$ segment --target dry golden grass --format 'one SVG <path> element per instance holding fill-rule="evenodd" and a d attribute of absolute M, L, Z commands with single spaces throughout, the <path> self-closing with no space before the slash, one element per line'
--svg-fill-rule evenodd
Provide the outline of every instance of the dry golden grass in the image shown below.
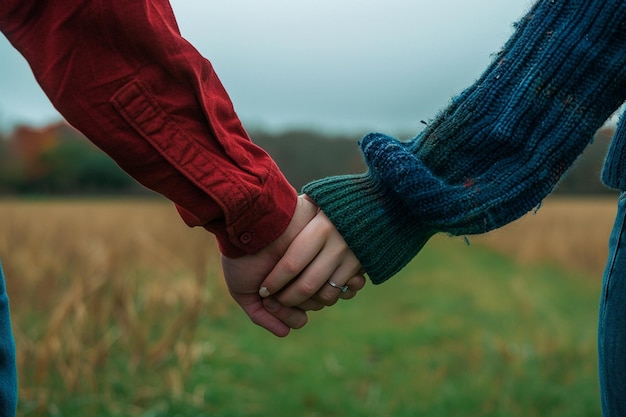
<path fill-rule="evenodd" d="M 566 268 L 592 274 L 600 278 L 606 262 L 608 248 L 608 241 L 617 209 L 616 197 L 598 198 L 579 198 L 549 197 L 537 212 L 529 214 L 503 228 L 480 236 L 472 237 L 471 242 L 486 245 L 504 253 L 512 255 L 521 263 L 554 262 Z"/>
<path fill-rule="evenodd" d="M 136 397 L 158 398 L 161 392 L 179 392 L 187 372 L 205 356 L 211 347 L 206 340 L 197 340 L 196 333 L 201 317 L 219 321 L 232 306 L 220 275 L 218 254 L 213 238 L 203 229 L 190 229 L 182 223 L 171 204 L 158 200 L 114 201 L 6 201 L 0 201 L 0 255 L 7 278 L 17 346 L 21 401 L 43 409 L 60 390 L 66 395 L 76 392 L 93 392 L 105 397 L 112 396 L 112 382 L 136 373 L 149 375 L 153 368 L 166 377 L 156 387 L 142 386 Z M 523 262 L 555 261 L 568 267 L 600 274 L 606 258 L 607 240 L 615 212 L 615 200 L 549 199 L 540 210 L 500 230 L 471 240 L 513 255 Z"/>
<path fill-rule="evenodd" d="M 184 373 L 197 359 L 200 344 L 193 339 L 200 313 L 218 317 L 225 313 L 225 290 L 220 283 L 218 253 L 211 235 L 201 229 L 190 229 L 181 222 L 172 205 L 161 201 L 130 201 L 0 202 L 0 251 L 10 296 L 21 383 L 20 394 L 22 401 L 38 402 L 42 407 L 49 402 L 50 390 L 60 378 L 67 391 L 87 389 L 97 393 L 101 385 L 96 373 L 105 367 L 113 348 L 130 353 L 128 372 L 133 372 L 133 366 L 154 366 L 174 354 L 176 358 L 176 375 Z M 173 378 L 168 388 L 174 390 L 178 379 Z"/>

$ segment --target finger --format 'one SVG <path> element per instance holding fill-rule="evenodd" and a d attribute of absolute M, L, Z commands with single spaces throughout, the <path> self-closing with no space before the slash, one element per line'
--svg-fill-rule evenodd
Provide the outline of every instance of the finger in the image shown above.
<path fill-rule="evenodd" d="M 323 232 L 317 230 L 313 223 L 315 218 L 296 236 L 283 256 L 277 263 L 262 284 L 259 293 L 263 297 L 278 293 L 282 289 L 303 271 L 317 255 L 323 247 L 325 243 Z M 290 304 L 294 306 L 298 304 Z"/>
<path fill-rule="evenodd" d="M 353 298 L 357 291 L 362 288 L 362 284 L 356 281 L 351 281 L 361 266 L 356 262 L 346 261 L 339 266 L 327 280 L 327 285 L 323 286 L 313 298 L 318 301 L 326 305 L 334 304 L 338 298 L 348 299 Z"/>
<path fill-rule="evenodd" d="M 334 288 L 336 294 L 327 295 L 324 299 L 320 299 L 318 293 L 298 306 L 301 309 L 305 311 L 318 311 L 326 307 L 334 305 L 341 299 L 348 300 L 354 298 L 361 289 L 365 286 L 366 280 L 363 275 L 358 275 L 351 278 L 345 285 L 348 286 L 348 290 L 344 292 L 339 289 Z"/>
<path fill-rule="evenodd" d="M 361 267 L 360 262 L 351 253 L 345 244 L 341 241 L 335 240 L 330 240 L 328 244 L 318 256 L 301 275 L 298 280 L 303 281 L 310 279 L 324 279 L 323 283 L 316 294 L 311 298 L 327 306 L 335 305 L 339 298 L 348 299 L 353 298 L 357 291 L 364 287 L 364 278 L 354 278 L 360 275 Z M 335 262 L 335 258 L 339 260 L 339 266 L 329 275 L 322 275 L 329 270 L 322 267 Z M 323 265 L 319 269 L 318 265 Z"/>
<path fill-rule="evenodd" d="M 364 287 L 366 280 L 363 275 L 358 275 L 350 279 L 346 284 L 350 287 L 346 293 L 339 291 L 339 297 L 334 297 L 331 301 L 321 302 L 316 300 L 317 296 L 313 297 L 301 304 L 297 306 L 300 309 L 306 311 L 317 311 L 321 310 L 325 307 L 333 305 L 340 299 L 348 300 L 354 298 L 360 290 Z"/>
<path fill-rule="evenodd" d="M 297 306 L 313 296 L 327 284 L 328 278 L 332 276 L 339 267 L 345 269 L 348 264 L 345 259 L 354 260 L 354 270 L 346 278 L 355 274 L 360 267 L 358 260 L 354 257 L 340 235 L 336 231 L 333 225 L 321 211 L 294 240 L 289 249 L 295 253 L 306 250 L 306 246 L 313 242 L 316 254 L 313 258 L 307 257 L 308 263 L 304 269 L 300 270 L 297 279 L 281 291 L 278 295 L 279 302 L 287 306 Z M 329 296 L 325 303 L 330 306 L 332 302 Z"/>
<path fill-rule="evenodd" d="M 323 308 L 327 306 L 313 299 L 308 299 L 310 300 L 307 300 L 303 303 L 296 307 L 304 311 L 318 311 L 323 309 Z"/>
<path fill-rule="evenodd" d="M 356 293 L 348 288 L 344 293 L 341 288 L 362 269 L 359 262 L 354 256 L 349 256 L 349 250 L 343 241 L 334 241 L 328 243 L 298 277 L 296 281 L 280 292 L 277 297 L 282 304 L 288 306 L 298 306 L 310 298 L 326 306 L 333 306 L 342 294 L 346 298 L 352 298 Z M 363 288 L 363 282 L 355 281 L 355 291 Z"/>
<path fill-rule="evenodd" d="M 345 285 L 349 287 L 348 291 L 339 295 L 340 298 L 347 300 L 353 298 L 357 293 L 359 291 L 364 288 L 366 282 L 366 278 L 362 275 L 356 275 L 349 280 Z"/>
<path fill-rule="evenodd" d="M 303 327 L 307 323 L 308 319 L 306 312 L 298 308 L 287 307 L 278 302 L 274 297 L 269 297 L 264 299 L 263 300 L 263 304 L 268 312 L 275 318 L 280 320 L 285 325 L 292 329 L 298 329 Z"/>
<path fill-rule="evenodd" d="M 321 252 L 307 267 L 298 277 L 295 281 L 278 293 L 276 296 L 280 303 L 287 306 L 297 306 L 314 297 L 315 300 L 321 302 L 325 305 L 332 305 L 336 300 L 339 290 L 333 288 L 328 285 L 327 281 L 337 267 L 338 260 L 327 256 Z M 327 286 L 332 290 L 330 294 L 336 294 L 333 301 L 330 296 L 325 299 L 315 296 Z"/>
<path fill-rule="evenodd" d="M 290 331 L 290 326 L 286 324 L 279 318 L 273 315 L 266 307 L 260 298 L 255 294 L 251 294 L 247 295 L 239 295 L 236 299 L 237 302 L 248 316 L 252 322 L 264 328 L 279 337 L 284 337 L 288 335 Z"/>

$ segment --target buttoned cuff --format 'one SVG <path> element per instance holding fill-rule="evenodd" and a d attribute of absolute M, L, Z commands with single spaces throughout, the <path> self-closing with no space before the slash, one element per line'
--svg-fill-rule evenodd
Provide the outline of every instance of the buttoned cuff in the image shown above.
<path fill-rule="evenodd" d="M 216 236 L 221 253 L 229 258 L 233 258 L 256 253 L 273 242 L 284 233 L 294 214 L 297 203 L 297 194 L 294 188 L 290 185 L 276 165 L 272 164 L 270 172 L 257 198 L 251 202 L 240 218 L 236 219 L 228 225 L 221 221 L 208 224 L 203 227 Z"/>

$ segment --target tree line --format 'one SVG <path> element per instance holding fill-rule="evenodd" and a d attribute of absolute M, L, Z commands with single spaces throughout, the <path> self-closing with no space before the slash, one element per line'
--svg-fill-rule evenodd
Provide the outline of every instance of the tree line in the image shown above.
<path fill-rule="evenodd" d="M 41 129 L 35 129 L 25 126 L 18 127 L 8 134 L 0 135 L 0 195 L 147 195 L 151 194 L 126 174 L 107 156 L 66 123 L 61 122 Z M 366 170 L 358 146 L 358 137 L 325 134 L 311 130 L 295 130 L 278 133 L 252 130 L 250 134 L 252 140 L 264 149 L 272 156 L 293 186 L 299 191 L 304 184 L 315 179 L 333 175 L 360 173 Z M 612 193 L 609 189 L 602 185 L 599 178 L 604 158 L 613 133 L 612 128 L 603 128 L 596 134 L 595 139 L 560 183 L 556 192 L 563 194 L 575 194 L 594 195 Z"/>

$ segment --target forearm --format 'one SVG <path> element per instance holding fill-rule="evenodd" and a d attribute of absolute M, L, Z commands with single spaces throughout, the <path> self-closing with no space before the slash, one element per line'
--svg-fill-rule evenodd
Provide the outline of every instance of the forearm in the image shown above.
<path fill-rule="evenodd" d="M 367 135 L 360 144 L 369 169 L 367 175 L 323 180 L 306 186 L 305 190 L 321 207 L 338 228 L 374 282 L 382 282 L 396 272 L 414 256 L 435 232 L 444 232 L 456 235 L 481 233 L 501 226 L 518 218 L 540 203 L 592 138 L 594 133 L 619 106 L 626 96 L 626 3 L 618 0 L 539 1 L 520 23 L 514 35 L 480 79 L 451 103 L 419 137 L 405 144 L 379 134 Z"/>
<path fill-rule="evenodd" d="M 564 173 L 585 148 L 597 130 L 619 106 L 626 96 L 626 3 L 619 1 L 547 1 L 539 2 L 519 24 L 518 30 L 478 81 L 454 100 L 453 104 L 432 122 L 420 138 L 407 145 L 408 149 L 431 174 L 424 182 L 436 180 L 429 191 L 425 185 L 409 195 L 399 186 L 396 191 L 406 197 L 420 217 L 434 224 L 440 224 L 453 234 L 479 233 L 499 227 L 521 216 L 537 205 L 552 190 Z M 441 193 L 437 201 L 424 199 L 422 195 L 431 192 Z M 390 178 L 388 182 L 398 184 L 400 180 Z"/>
<path fill-rule="evenodd" d="M 296 194 L 270 157 L 251 142 L 234 111 L 230 100 L 210 63 L 180 36 L 168 1 L 130 2 L 118 0 L 17 1 L 7 0 L 0 7 L 0 28 L 29 63 L 38 81 L 54 105 L 66 119 L 109 155 L 127 172 L 145 186 L 162 194 L 175 203 L 186 223 L 205 227 L 217 234 L 223 252 L 231 257 L 258 251 L 277 238 L 289 224 L 296 202 Z"/>

